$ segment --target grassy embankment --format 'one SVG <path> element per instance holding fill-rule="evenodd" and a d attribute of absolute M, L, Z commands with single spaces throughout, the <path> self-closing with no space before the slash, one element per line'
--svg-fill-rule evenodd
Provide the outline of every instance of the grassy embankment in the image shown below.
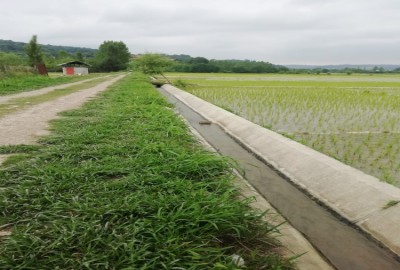
<path fill-rule="evenodd" d="M 66 117 L 53 123 L 53 135 L 41 139 L 42 146 L 0 146 L 0 153 L 21 153 L 5 163 L 0 171 L 0 232 L 12 235 L 0 237 L 0 269 L 237 269 L 230 256 L 238 253 L 245 258 L 248 269 L 290 269 L 286 262 L 274 253 L 275 243 L 267 235 L 277 229 L 261 222 L 262 215 L 248 208 L 249 200 L 238 200 L 238 192 L 232 185 L 231 164 L 226 159 L 204 150 L 188 133 L 187 127 L 174 113 L 167 102 L 140 76 L 128 76 L 82 108 L 64 113 Z"/>
<path fill-rule="evenodd" d="M 252 74 L 168 74 L 172 80 L 179 80 L 184 87 L 186 81 L 186 90 L 198 96 L 262 126 L 266 127 L 300 142 L 389 183 L 400 186 L 400 121 L 400 78 L 396 75 L 306 75 Z"/>
<path fill-rule="evenodd" d="M 91 78 L 99 76 L 99 74 L 91 74 L 84 76 L 72 76 L 52 77 L 36 75 L 31 75 L 12 77 L 0 78 L 0 96 L 3 95 L 13 94 L 26 91 L 29 91 L 49 86 L 57 85 L 66 83 L 70 83 Z"/>

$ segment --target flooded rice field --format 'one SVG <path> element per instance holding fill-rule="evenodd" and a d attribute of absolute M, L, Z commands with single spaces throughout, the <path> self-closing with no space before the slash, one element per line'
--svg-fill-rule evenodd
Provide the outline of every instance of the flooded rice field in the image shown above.
<path fill-rule="evenodd" d="M 249 120 L 293 139 L 376 177 L 383 181 L 400 186 L 400 75 L 384 75 L 380 74 L 366 75 L 275 75 L 207 74 L 175 74 L 169 74 L 171 81 L 178 81 L 182 88 L 195 95 Z"/>

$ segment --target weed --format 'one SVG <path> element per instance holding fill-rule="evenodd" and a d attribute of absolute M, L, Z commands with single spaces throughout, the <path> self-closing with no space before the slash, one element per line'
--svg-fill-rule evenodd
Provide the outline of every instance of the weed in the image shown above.
<path fill-rule="evenodd" d="M 400 203 L 400 201 L 398 200 L 391 200 L 386 204 L 384 204 L 386 205 L 381 208 L 383 209 L 387 209 L 396 205 L 399 203 Z"/>
<path fill-rule="evenodd" d="M 176 87 L 184 89 L 187 87 L 187 83 L 184 81 L 179 79 L 175 81 L 174 84 Z"/>

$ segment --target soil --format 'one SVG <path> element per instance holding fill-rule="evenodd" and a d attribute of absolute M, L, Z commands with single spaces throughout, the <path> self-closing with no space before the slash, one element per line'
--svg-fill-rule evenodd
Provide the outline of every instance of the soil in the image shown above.
<path fill-rule="evenodd" d="M 93 87 L 82 90 L 69 95 L 63 96 L 57 99 L 41 103 L 30 108 L 0 117 L 0 145 L 36 144 L 35 143 L 39 136 L 47 135 L 49 133 L 48 128 L 49 121 L 59 117 L 58 114 L 63 111 L 74 109 L 79 107 L 89 99 L 94 97 L 99 93 L 105 90 L 106 88 L 126 75 L 121 75 L 116 77 L 112 77 L 106 81 L 99 84 Z M 11 99 L 16 98 L 31 96 L 42 94 L 52 91 L 57 88 L 69 86 L 80 83 L 82 82 L 59 85 L 55 87 L 48 87 L 34 91 L 1 97 L 0 98 L 0 103 L 3 103 Z M 0 156 L 0 164 L 5 157 L 6 156 Z"/>
<path fill-rule="evenodd" d="M 5 228 L 0 228 L 0 239 L 1 237 L 10 236 L 12 234 L 11 227 L 7 227 Z"/>
<path fill-rule="evenodd" d="M 0 155 L 0 164 L 9 156 L 7 155 Z"/>

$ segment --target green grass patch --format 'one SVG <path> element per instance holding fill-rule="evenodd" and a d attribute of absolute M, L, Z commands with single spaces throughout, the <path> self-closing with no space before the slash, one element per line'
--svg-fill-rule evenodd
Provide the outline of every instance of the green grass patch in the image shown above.
<path fill-rule="evenodd" d="M 22 144 L 20 145 L 12 145 L 0 146 L 0 154 L 6 154 L 25 153 L 33 153 L 39 150 L 42 146 L 38 145 L 28 145 Z"/>
<path fill-rule="evenodd" d="M 0 96 L 3 95 L 13 94 L 26 91 L 29 91 L 49 86 L 61 84 L 74 82 L 87 79 L 93 77 L 99 76 L 99 74 L 92 74 L 85 76 L 72 76 L 52 77 L 36 75 L 31 75 L 12 77 L 0 78 Z"/>
<path fill-rule="evenodd" d="M 0 237 L 0 269 L 239 269 L 232 261 L 231 254 L 238 254 L 244 258 L 248 269 L 291 269 L 290 262 L 284 260 L 275 253 L 276 242 L 267 236 L 278 229 L 262 221 L 263 216 L 268 213 L 257 213 L 249 207 L 250 199 L 239 199 L 238 192 L 232 185 L 232 164 L 224 158 L 206 151 L 190 136 L 184 123 L 169 109 L 169 105 L 142 76 L 135 74 L 125 78 L 82 108 L 64 113 L 65 117 L 53 122 L 54 134 L 41 140 L 42 146 L 34 155 L 0 168 L 0 228 L 12 231 L 11 236 Z M 24 146 L 19 146 L 13 150 L 8 147 L 8 152 L 23 152 Z M 7 152 L 7 147 L 3 147 L 3 152 Z"/>
<path fill-rule="evenodd" d="M 20 162 L 24 162 L 27 158 L 33 157 L 29 154 L 13 154 L 9 156 L 8 156 L 6 160 L 2 162 L 2 166 L 11 166 Z"/>
<path fill-rule="evenodd" d="M 391 200 L 381 208 L 384 209 L 384 210 L 392 207 L 400 203 L 400 201 L 396 200 Z"/>

